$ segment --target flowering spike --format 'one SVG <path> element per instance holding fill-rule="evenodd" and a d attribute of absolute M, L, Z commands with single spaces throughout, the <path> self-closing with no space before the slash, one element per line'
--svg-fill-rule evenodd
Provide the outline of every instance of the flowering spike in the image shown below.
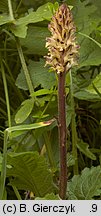
<path fill-rule="evenodd" d="M 72 16 L 71 12 L 69 8 L 66 4 L 62 4 L 57 11 L 53 17 L 48 27 L 50 32 L 51 32 L 52 36 L 48 38 L 46 38 L 46 46 L 48 50 L 49 51 L 47 56 L 46 57 L 46 64 L 50 65 L 52 69 L 59 73 L 66 71 L 70 71 L 69 70 L 72 66 L 77 65 L 78 54 L 78 50 L 79 46 L 76 44 L 75 39 L 76 39 L 75 35 L 76 29 L 74 25 Z"/>

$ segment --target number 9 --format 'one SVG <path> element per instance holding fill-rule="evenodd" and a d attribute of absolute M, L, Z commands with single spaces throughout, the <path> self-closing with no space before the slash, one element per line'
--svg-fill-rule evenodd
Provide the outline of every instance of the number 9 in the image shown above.
<path fill-rule="evenodd" d="M 92 204 L 92 212 L 96 212 L 97 210 L 97 204 Z"/>

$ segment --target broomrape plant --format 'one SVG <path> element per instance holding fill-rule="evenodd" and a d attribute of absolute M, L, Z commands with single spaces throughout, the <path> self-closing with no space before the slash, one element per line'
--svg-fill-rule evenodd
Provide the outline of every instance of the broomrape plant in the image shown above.
<path fill-rule="evenodd" d="M 58 78 L 58 123 L 59 133 L 60 153 L 60 184 L 59 188 L 60 192 L 59 192 L 61 199 L 65 199 L 66 195 L 67 181 L 67 168 L 66 164 L 67 159 L 66 154 L 67 156 L 66 143 L 66 117 L 65 90 L 65 80 L 66 74 L 73 66 L 77 65 L 78 53 L 78 49 L 79 47 L 76 42 L 75 32 L 76 30 L 75 26 L 73 22 L 72 14 L 69 8 L 66 4 L 62 4 L 57 11 L 54 16 L 53 16 L 48 28 L 52 35 L 51 37 L 47 38 L 46 46 L 48 49 L 48 54 L 46 58 L 46 65 L 50 65 L 53 70 L 56 71 Z"/>

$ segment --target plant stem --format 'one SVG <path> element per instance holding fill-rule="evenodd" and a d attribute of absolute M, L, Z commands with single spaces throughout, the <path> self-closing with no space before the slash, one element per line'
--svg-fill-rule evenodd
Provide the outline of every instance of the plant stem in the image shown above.
<path fill-rule="evenodd" d="M 65 71 L 62 74 L 62 71 L 59 75 L 58 73 L 58 114 L 59 126 L 58 131 L 59 129 L 59 138 L 60 154 L 60 175 L 59 190 L 59 194 L 61 199 L 65 199 L 66 197 L 67 181 L 67 159 L 66 154 L 67 156 L 66 143 L 66 107 L 65 96 L 66 98 L 65 93 Z"/>
<path fill-rule="evenodd" d="M 14 89 L 14 90 L 18 96 L 21 102 L 25 99 L 24 98 L 19 88 L 16 88 L 15 84 L 15 80 L 14 79 L 11 71 L 9 67 L 9 66 L 5 60 L 3 60 L 3 62 L 10 76 L 10 80 L 9 78 L 10 82 L 10 83 Z"/>
<path fill-rule="evenodd" d="M 0 199 L 3 199 L 4 190 L 6 178 L 6 172 L 7 156 L 7 143 L 8 137 L 8 133 L 5 129 L 4 134 L 4 140 L 3 155 L 3 160 L 2 165 L 1 176 L 0 195 Z M 6 101 L 7 110 L 8 118 L 8 127 L 11 127 L 11 122 L 10 107 L 9 100 L 8 91 L 6 79 L 4 68 L 2 60 L 1 62 L 1 69 L 3 81 L 5 93 Z M 15 190 L 16 196 L 20 199 L 21 199 L 20 195 L 16 187 L 14 187 L 14 192 Z"/>
<path fill-rule="evenodd" d="M 3 154 L 3 158 L 2 165 L 1 174 L 0 189 L 0 200 L 3 200 L 4 191 L 5 187 L 6 175 L 6 171 L 7 157 L 7 144 L 8 136 L 8 132 L 6 129 L 4 132 L 4 139 Z"/>
<path fill-rule="evenodd" d="M 29 73 L 25 60 L 22 49 L 21 47 L 19 38 L 16 38 L 16 42 L 18 51 L 22 66 L 26 79 L 27 84 L 29 89 L 30 94 L 33 93 L 34 89 L 33 86 Z M 11 19 L 12 20 L 14 20 L 14 18 L 12 6 L 11 0 L 8 0 L 8 4 L 9 12 Z"/>
<path fill-rule="evenodd" d="M 22 66 L 25 76 L 28 87 L 30 93 L 31 95 L 34 91 L 33 85 L 31 80 L 29 72 L 26 64 L 24 56 L 21 45 L 20 44 L 19 38 L 16 38 L 16 42 L 18 51 Z"/>
<path fill-rule="evenodd" d="M 8 0 L 8 4 L 9 12 L 12 22 L 14 19 L 14 18 L 12 6 L 11 0 Z"/>
<path fill-rule="evenodd" d="M 3 82 L 4 86 L 5 94 L 7 109 L 8 119 L 8 124 L 10 128 L 11 126 L 11 121 L 10 108 L 9 100 L 8 91 L 6 79 L 4 68 L 2 61 L 1 62 L 1 69 Z"/>
<path fill-rule="evenodd" d="M 15 12 L 17 13 L 21 5 L 23 0 L 20 0 L 20 1 L 17 7 Z"/>
<path fill-rule="evenodd" d="M 18 190 L 16 187 L 16 186 L 13 185 L 12 187 L 18 200 L 22 200 L 22 199 Z"/>
<path fill-rule="evenodd" d="M 91 37 L 81 32 L 79 32 L 77 33 L 89 39 L 95 43 L 101 48 L 101 43 L 99 43 L 99 42 L 95 40 Z"/>
<path fill-rule="evenodd" d="M 73 88 L 72 75 L 70 70 L 70 93 L 71 101 L 72 115 L 71 122 L 72 136 L 72 153 L 75 159 L 75 165 L 73 167 L 74 176 L 75 175 L 79 174 L 78 173 L 78 165 L 77 150 L 77 133 L 76 129 L 75 114 L 75 110 L 74 106 L 75 106 L 73 94 Z"/>

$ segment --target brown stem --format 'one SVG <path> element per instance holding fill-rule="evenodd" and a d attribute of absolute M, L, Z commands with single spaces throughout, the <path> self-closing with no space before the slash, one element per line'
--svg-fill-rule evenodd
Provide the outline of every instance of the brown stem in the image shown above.
<path fill-rule="evenodd" d="M 60 181 L 59 190 L 59 195 L 61 199 L 65 199 L 66 197 L 67 181 L 67 162 L 66 153 L 67 155 L 66 146 L 66 111 L 65 94 L 65 72 L 61 72 L 58 76 L 58 109 L 59 130 L 58 128 L 59 132 L 59 137 L 60 153 L 60 176 L 59 183 Z"/>

